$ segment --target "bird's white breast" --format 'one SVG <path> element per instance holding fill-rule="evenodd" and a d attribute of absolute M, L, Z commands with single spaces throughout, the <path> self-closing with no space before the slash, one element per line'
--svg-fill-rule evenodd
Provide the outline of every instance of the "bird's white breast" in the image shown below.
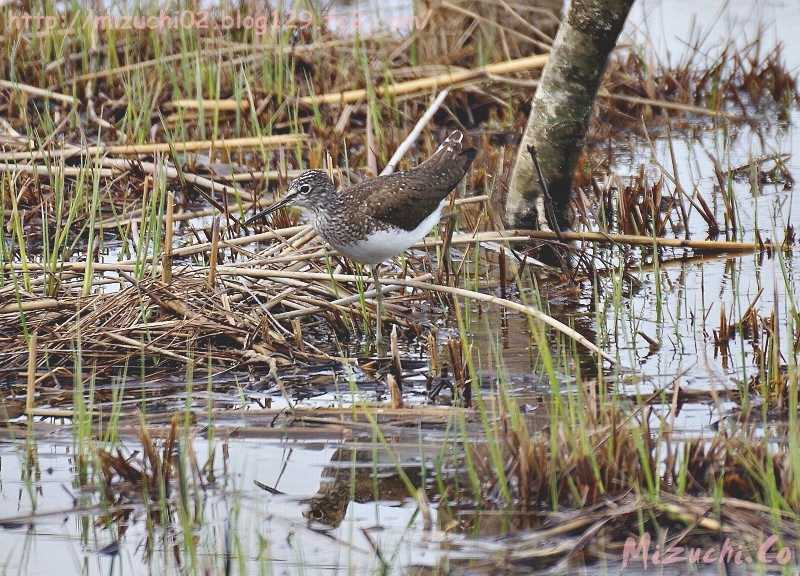
<path fill-rule="evenodd" d="M 442 210 L 447 202 L 446 198 L 440 203 L 438 208 L 428 216 L 413 230 L 405 230 L 401 228 L 393 228 L 372 232 L 365 240 L 334 247 L 340 252 L 349 258 L 367 264 L 375 265 L 389 259 L 403 252 L 413 245 L 421 241 L 440 220 Z"/>

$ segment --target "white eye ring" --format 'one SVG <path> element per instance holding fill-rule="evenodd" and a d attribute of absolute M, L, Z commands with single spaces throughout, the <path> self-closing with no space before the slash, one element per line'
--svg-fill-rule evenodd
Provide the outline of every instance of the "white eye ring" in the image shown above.
<path fill-rule="evenodd" d="M 305 194 L 309 192 L 311 188 L 310 189 L 310 185 L 306 184 L 302 184 L 298 189 L 298 193 Z"/>

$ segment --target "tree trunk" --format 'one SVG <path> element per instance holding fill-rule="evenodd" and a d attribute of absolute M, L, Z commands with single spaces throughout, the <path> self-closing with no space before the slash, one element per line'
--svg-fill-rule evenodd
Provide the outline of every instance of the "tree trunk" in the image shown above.
<path fill-rule="evenodd" d="M 610 53 L 613 49 L 634 0 L 572 0 L 565 19 L 559 29 L 533 101 L 526 129 L 519 147 L 509 186 L 505 209 L 506 223 L 516 228 L 548 227 L 545 206 L 544 192 L 528 148 L 534 146 L 547 189 L 552 200 L 553 215 L 560 229 L 570 226 L 569 207 L 572 179 L 588 126 L 595 96 Z"/>

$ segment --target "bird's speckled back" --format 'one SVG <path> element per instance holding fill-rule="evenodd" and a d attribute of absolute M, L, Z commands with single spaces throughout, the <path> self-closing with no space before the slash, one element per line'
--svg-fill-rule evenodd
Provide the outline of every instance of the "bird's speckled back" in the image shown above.
<path fill-rule="evenodd" d="M 428 216 L 437 209 L 442 200 L 454 189 L 465 175 L 476 154 L 475 148 L 463 148 L 463 134 L 459 131 L 455 131 L 443 142 L 434 154 L 413 169 L 365 180 L 338 193 L 342 201 L 367 216 L 385 224 L 407 230 L 413 230 Z"/>

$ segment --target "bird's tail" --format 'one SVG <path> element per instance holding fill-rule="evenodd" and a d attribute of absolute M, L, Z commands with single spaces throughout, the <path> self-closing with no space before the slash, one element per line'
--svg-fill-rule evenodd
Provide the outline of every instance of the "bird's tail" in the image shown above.
<path fill-rule="evenodd" d="M 459 130 L 455 130 L 449 134 L 436 150 L 423 164 L 425 168 L 437 169 L 439 167 L 446 167 L 448 171 L 455 173 L 460 173 L 458 177 L 459 180 L 466 172 L 477 154 L 477 149 L 470 147 L 464 149 L 464 134 Z"/>

